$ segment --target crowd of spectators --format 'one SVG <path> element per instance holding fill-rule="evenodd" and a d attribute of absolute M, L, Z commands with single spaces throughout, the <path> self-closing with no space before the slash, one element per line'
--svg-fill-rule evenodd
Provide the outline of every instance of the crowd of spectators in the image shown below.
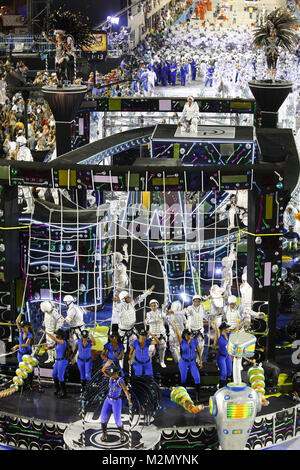
<path fill-rule="evenodd" d="M 27 146 L 31 151 L 48 150 L 54 150 L 55 146 L 55 122 L 52 113 L 48 104 L 42 97 L 34 98 L 27 99 L 27 116 L 25 116 L 25 104 L 21 92 L 14 93 L 11 97 L 7 92 L 7 87 L 6 80 L 10 73 L 16 72 L 26 76 L 27 68 L 23 62 L 19 61 L 14 65 L 10 60 L 0 61 L 0 153 L 2 158 L 11 159 L 16 159 L 19 149 L 18 138 L 26 136 Z"/>

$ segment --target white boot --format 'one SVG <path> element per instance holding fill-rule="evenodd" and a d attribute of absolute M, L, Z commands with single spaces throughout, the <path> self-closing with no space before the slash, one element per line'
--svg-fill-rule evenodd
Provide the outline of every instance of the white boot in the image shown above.
<path fill-rule="evenodd" d="M 165 352 L 166 348 L 164 347 L 159 350 L 160 365 L 162 368 L 166 368 L 166 365 L 164 361 L 165 356 Z"/>
<path fill-rule="evenodd" d="M 55 358 L 54 360 L 54 351 L 53 349 L 49 349 L 48 352 L 48 358 L 45 362 L 45 364 L 47 363 L 54 362 Z"/>

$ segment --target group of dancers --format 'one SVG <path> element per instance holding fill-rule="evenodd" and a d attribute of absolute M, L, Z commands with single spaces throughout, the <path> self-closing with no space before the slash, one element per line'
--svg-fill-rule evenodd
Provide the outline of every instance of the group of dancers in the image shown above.
<path fill-rule="evenodd" d="M 233 281 L 232 267 L 235 260 L 235 252 L 232 246 L 229 255 L 222 259 L 223 275 L 221 286 L 213 284 L 206 298 L 198 294 L 193 295 L 191 305 L 185 307 L 181 301 L 175 300 L 167 307 L 159 304 L 154 295 L 155 284 L 134 299 L 131 294 L 132 289 L 127 277 L 126 269 L 120 273 L 116 271 L 111 323 L 107 341 L 100 354 L 102 363 L 97 373 L 108 379 L 107 395 L 102 405 L 100 420 L 102 427 L 102 440 L 107 441 L 107 425 L 111 410 L 120 433 L 121 443 L 125 440 L 123 423 L 121 418 L 122 404 L 122 393 L 126 396 L 130 408 L 132 404 L 130 392 L 127 386 L 129 377 L 146 377 L 155 382 L 153 363 L 157 357 L 161 373 L 168 367 L 166 363 L 166 353 L 168 348 L 170 353 L 168 358 L 177 365 L 180 378 L 180 385 L 186 386 L 190 373 L 195 389 L 195 404 L 199 404 L 201 399 L 200 395 L 201 371 L 203 367 L 203 354 L 205 347 L 212 348 L 216 353 L 216 361 L 220 374 L 219 388 L 232 379 L 232 359 L 227 350 L 227 346 L 230 334 L 241 329 L 248 329 L 251 323 L 251 318 L 262 315 L 252 310 L 252 290 L 247 281 L 247 273 L 244 269 L 240 290 L 241 302 L 230 292 Z M 43 327 L 39 330 L 46 338 L 45 350 L 49 353 L 47 362 L 53 362 L 52 376 L 57 398 L 63 399 L 67 397 L 66 384 L 66 371 L 69 364 L 77 364 L 80 375 L 82 397 L 93 380 L 93 361 L 92 350 L 96 343 L 92 333 L 84 326 L 83 313 L 72 295 L 64 295 L 63 300 L 67 308 L 67 316 L 62 316 L 54 302 L 47 300 L 41 302 L 40 309 L 44 314 Z M 22 360 L 23 354 L 32 354 L 35 341 L 33 326 L 21 317 L 25 314 L 21 312 L 16 321 L 19 332 L 19 343 L 12 349 L 18 352 L 18 362 Z M 142 322 L 137 323 L 136 307 L 143 303 L 147 303 L 149 308 Z M 120 252 L 115 258 L 115 268 L 122 262 L 123 256 Z M 32 389 L 33 372 L 27 379 L 26 385 Z M 127 257 L 126 244 L 123 248 L 125 258 Z M 145 300 L 151 295 L 150 301 Z M 124 285 L 129 286 L 126 291 Z"/>

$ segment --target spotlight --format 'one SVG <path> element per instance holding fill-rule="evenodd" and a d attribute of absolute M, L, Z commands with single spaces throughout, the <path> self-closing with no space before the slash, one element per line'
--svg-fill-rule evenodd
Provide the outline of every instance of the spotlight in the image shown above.
<path fill-rule="evenodd" d="M 189 299 L 187 295 L 188 294 L 182 293 L 180 295 L 181 299 L 185 302 L 189 300 Z"/>
<path fill-rule="evenodd" d="M 119 23 L 119 18 L 117 17 L 111 17 L 111 18 L 110 20 L 112 24 L 114 24 L 118 25 Z"/>

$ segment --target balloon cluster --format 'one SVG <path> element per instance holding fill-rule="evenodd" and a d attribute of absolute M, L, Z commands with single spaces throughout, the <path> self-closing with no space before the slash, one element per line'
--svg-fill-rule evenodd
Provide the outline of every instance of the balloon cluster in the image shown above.
<path fill-rule="evenodd" d="M 265 407 L 268 403 L 264 395 L 265 395 L 265 384 L 264 369 L 260 366 L 253 366 L 255 367 L 251 367 L 248 371 L 248 376 L 249 382 L 251 386 L 256 392 L 261 394 L 262 396 L 262 403 Z"/>
<path fill-rule="evenodd" d="M 28 378 L 28 374 L 32 373 L 34 368 L 38 363 L 37 359 L 33 356 L 29 355 L 23 355 L 22 360 L 18 365 L 18 367 L 16 371 L 16 375 L 12 378 L 13 383 L 10 386 L 10 388 L 0 391 L 0 399 L 5 397 L 10 396 L 15 392 L 19 390 L 17 389 L 24 384 L 24 380 Z"/>
<path fill-rule="evenodd" d="M 191 413 L 196 414 L 203 410 L 205 406 L 201 405 L 194 405 L 194 404 L 189 395 L 184 387 L 177 387 L 172 390 L 171 395 L 171 400 L 178 405 L 182 407 L 187 411 Z"/>

